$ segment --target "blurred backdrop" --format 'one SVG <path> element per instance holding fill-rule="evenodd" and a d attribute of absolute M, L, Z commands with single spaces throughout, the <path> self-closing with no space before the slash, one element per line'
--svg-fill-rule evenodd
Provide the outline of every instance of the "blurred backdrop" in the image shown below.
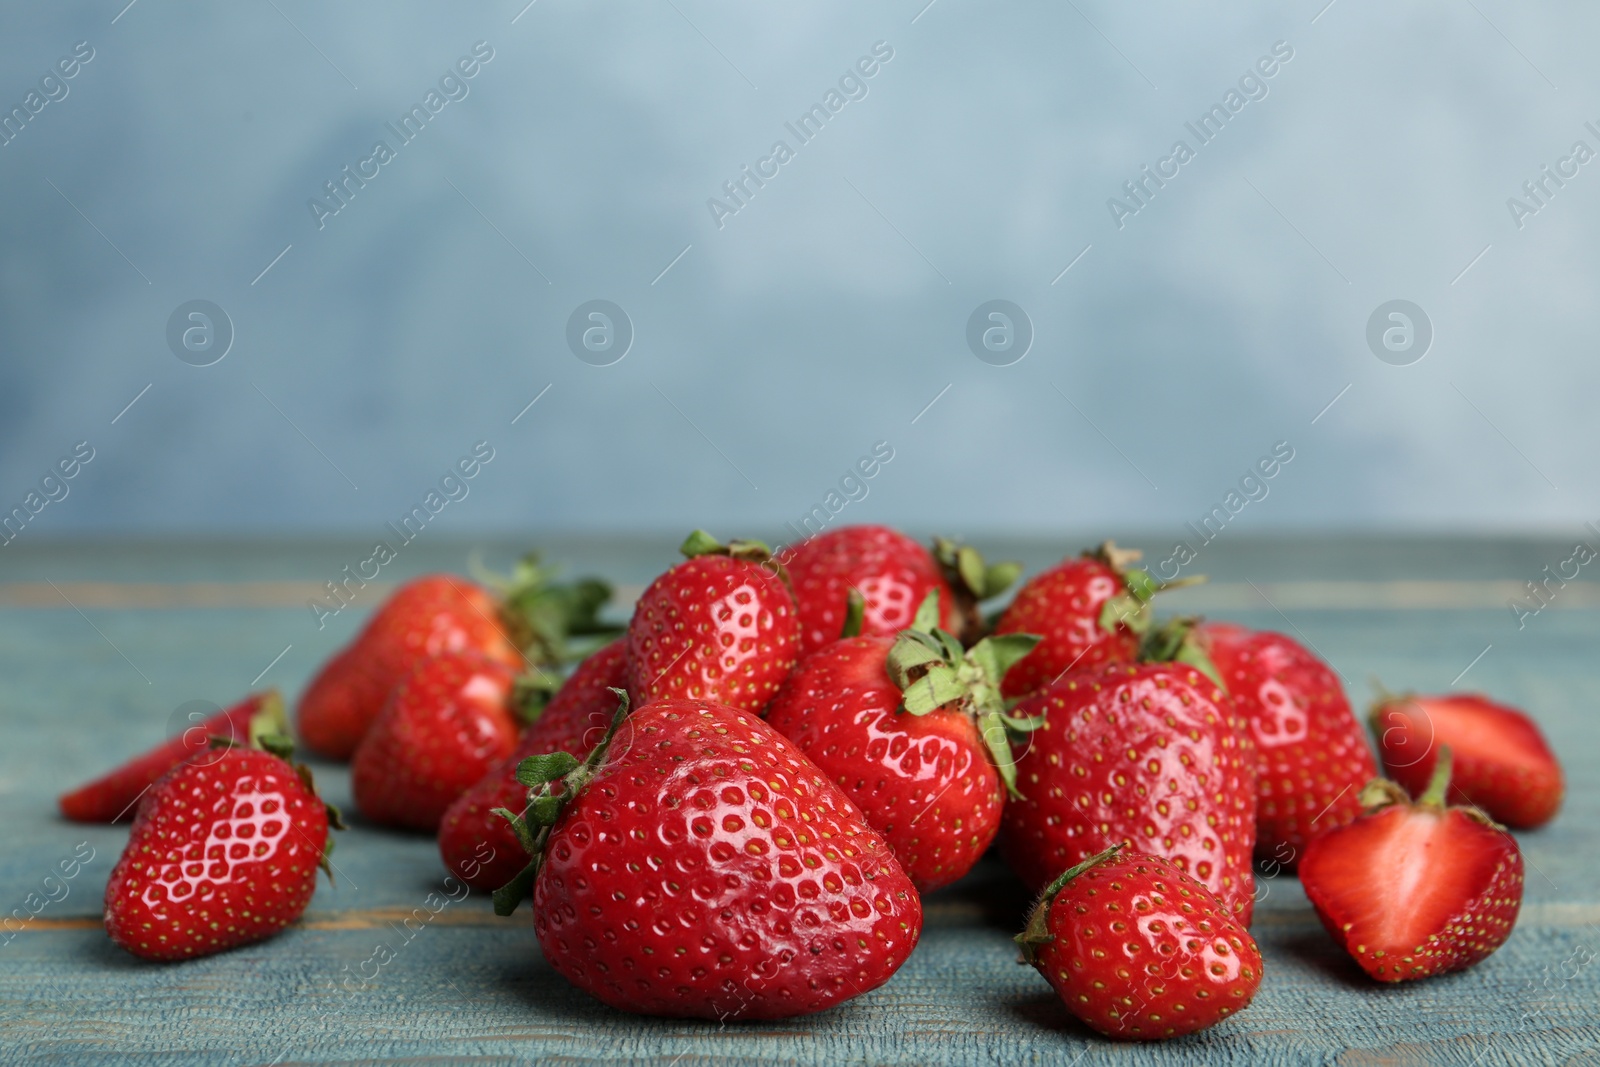
<path fill-rule="evenodd" d="M 113 1 L 10 6 L 0 18 L 0 499 L 10 540 L 303 535 L 367 539 L 419 508 L 450 537 L 710 529 L 777 537 L 806 517 L 1025 534 L 1116 525 L 1175 539 L 1204 518 L 1253 535 L 1292 529 L 1576 534 L 1599 513 L 1593 464 L 1600 198 L 1600 81 L 1591 58 L 1600 8 L 1502 1 L 1183 4 L 902 2 L 784 6 L 504 1 L 469 4 Z"/>

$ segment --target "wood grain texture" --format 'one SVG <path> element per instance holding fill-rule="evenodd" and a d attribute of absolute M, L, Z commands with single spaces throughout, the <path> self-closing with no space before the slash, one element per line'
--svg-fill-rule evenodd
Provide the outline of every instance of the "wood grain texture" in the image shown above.
<path fill-rule="evenodd" d="M 432 840 L 356 825 L 338 843 L 338 885 L 321 887 L 304 921 L 277 940 L 182 965 L 145 965 L 110 945 L 97 917 L 106 879 L 127 831 L 67 824 L 54 815 L 53 796 L 159 737 L 185 700 L 229 701 L 283 653 L 261 680 L 295 695 L 317 663 L 358 626 L 365 603 L 318 629 L 303 606 L 274 606 L 282 588 L 311 588 L 361 546 L 71 552 L 56 547 L 0 558 L 0 588 L 27 588 L 27 596 L 0 597 L 0 824 L 0 916 L 39 914 L 0 933 L 0 1063 L 275 1064 L 394 1061 L 425 1064 L 595 1063 L 630 1064 L 1234 1064 L 1600 1064 L 1600 780 L 1587 765 L 1600 751 L 1600 680 L 1593 666 L 1600 625 L 1595 598 L 1584 592 L 1518 627 L 1499 597 L 1566 555 L 1558 542 L 1292 544 L 1217 541 L 1206 564 L 1228 583 L 1174 596 L 1174 610 L 1208 610 L 1301 637 L 1332 661 L 1359 704 L 1374 673 L 1392 688 L 1445 689 L 1471 663 L 1460 687 L 1482 687 L 1535 712 L 1569 768 L 1570 797 L 1555 826 L 1519 837 L 1529 866 L 1525 912 L 1506 947 L 1467 973 L 1390 989 L 1369 984 L 1324 935 L 1293 878 L 1262 879 L 1255 932 L 1265 954 L 1267 977 L 1252 1008 L 1212 1031 L 1163 1046 L 1127 1047 L 1100 1040 L 1070 1019 L 1036 973 L 1016 964 L 1012 935 L 1026 901 L 996 862 L 927 900 L 927 931 L 911 960 L 886 987 L 822 1015 L 772 1024 L 720 1026 L 636 1018 L 611 1011 L 568 986 L 543 964 L 526 915 L 499 921 L 477 896 L 428 914 L 422 902 L 445 887 Z M 657 546 L 586 544 L 584 559 L 634 583 L 669 555 Z M 94 582 L 97 597 L 73 611 L 34 602 L 46 579 L 70 591 Z M 333 801 L 349 801 L 345 769 L 319 765 L 319 782 Z M 73 878 L 60 880 L 60 863 L 93 850 Z M 396 957 L 380 969 L 367 962 L 381 943 Z M 414 570 L 460 562 L 417 555 Z M 203 599 L 159 590 L 203 584 Z M 1049 558 L 1051 546 L 1029 547 L 1030 562 Z"/>

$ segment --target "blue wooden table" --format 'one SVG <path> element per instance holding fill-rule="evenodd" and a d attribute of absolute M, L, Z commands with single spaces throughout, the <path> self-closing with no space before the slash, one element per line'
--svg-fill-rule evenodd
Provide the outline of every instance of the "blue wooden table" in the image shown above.
<path fill-rule="evenodd" d="M 1569 771 L 1569 800 L 1554 826 L 1519 837 L 1529 866 L 1524 911 L 1511 941 L 1481 966 L 1462 974 L 1388 989 L 1369 984 L 1326 938 L 1292 876 L 1261 881 L 1254 931 L 1266 959 L 1266 980 L 1250 1010 L 1201 1036 L 1139 1049 L 1100 1040 L 1072 1020 L 1010 944 L 1026 901 L 1001 867 L 988 862 L 966 880 L 927 899 L 924 939 L 909 963 L 883 988 L 815 1018 L 722 1027 L 616 1014 L 568 986 L 543 963 L 526 913 L 501 921 L 481 896 L 426 907 L 425 900 L 462 895 L 445 881 L 432 841 L 355 823 L 337 845 L 337 886 L 321 886 L 303 922 L 275 940 L 180 966 L 144 964 L 109 944 L 99 921 L 103 889 L 127 831 L 67 824 L 55 815 L 56 794 L 157 740 L 186 701 L 226 702 L 253 687 L 276 685 L 292 697 L 379 597 L 376 585 L 320 631 L 304 601 L 363 551 L 360 544 L 5 547 L 0 558 L 0 916 L 14 916 L 0 940 L 0 1063 L 277 1064 L 402 1060 L 411 1063 L 778 1063 L 1459 1064 L 1600 1064 L 1600 774 L 1593 769 L 1600 738 L 1600 586 L 1573 582 L 1521 626 L 1506 602 L 1572 547 L 1559 541 L 1249 540 L 1239 537 L 1204 549 L 1211 584 L 1171 595 L 1169 606 L 1293 633 L 1328 657 L 1362 706 L 1373 674 L 1392 689 L 1483 688 L 1535 712 Z M 674 537 L 547 543 L 551 555 L 609 575 L 633 590 L 670 561 Z M 384 580 L 464 563 L 469 545 L 416 544 Z M 1088 538 L 1005 546 L 1037 567 Z M 322 791 L 348 808 L 348 775 L 341 766 L 317 765 Z M 508 562 L 512 547 L 488 545 L 489 561 Z"/>

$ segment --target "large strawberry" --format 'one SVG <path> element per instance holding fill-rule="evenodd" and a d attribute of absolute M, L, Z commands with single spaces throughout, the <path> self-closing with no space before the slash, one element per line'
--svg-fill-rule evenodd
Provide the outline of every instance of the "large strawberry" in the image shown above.
<path fill-rule="evenodd" d="M 173 767 L 195 753 L 209 748 L 214 738 L 242 741 L 248 737 L 250 723 L 261 713 L 269 714 L 278 734 L 288 731 L 281 700 L 275 689 L 249 695 L 228 709 L 192 722 L 184 731 L 100 777 L 60 797 L 58 803 L 64 816 L 73 821 L 107 823 L 131 820 L 137 803 L 155 782 Z"/>
<path fill-rule="evenodd" d="M 449 806 L 439 826 L 439 848 L 446 867 L 475 889 L 490 892 L 508 883 L 527 863 L 527 857 L 509 823 L 494 812 L 498 808 L 521 810 L 529 790 L 516 778 L 516 768 L 525 757 L 561 751 L 583 760 L 604 735 L 618 703 L 614 691 L 626 686 L 626 639 L 618 639 L 582 661 L 524 733 L 511 757 L 495 767 Z"/>
<path fill-rule="evenodd" d="M 522 721 L 513 705 L 514 672 L 506 665 L 470 651 L 447 653 L 422 661 L 392 692 L 381 714 L 366 733 L 352 760 L 352 797 L 364 817 L 378 824 L 434 832 L 450 805 L 515 749 Z"/>
<path fill-rule="evenodd" d="M 1438 747 L 1447 744 L 1455 754 L 1449 798 L 1454 803 L 1480 806 L 1492 819 L 1515 828 L 1532 829 L 1549 822 L 1558 811 L 1565 793 L 1562 769 L 1535 722 L 1522 711 L 1478 694 L 1427 696 L 1384 694 L 1371 710 L 1370 720 L 1387 774 L 1413 795 L 1424 789 L 1434 769 Z"/>
<path fill-rule="evenodd" d="M 1228 695 L 1214 678 L 1189 662 L 1109 664 L 1093 671 L 1072 671 L 1013 709 L 1016 716 L 1045 721 L 1018 747 L 1017 780 L 1022 796 L 1006 803 L 1000 839 L 1002 855 L 1030 888 L 1038 891 L 1064 870 L 1118 842 L 1167 858 L 1218 895 L 1234 918 L 1247 925 L 1253 909 L 1252 849 L 1255 837 L 1254 746 Z"/>
<path fill-rule="evenodd" d="M 628 628 L 629 692 L 635 704 L 680 698 L 714 701 L 759 713 L 798 660 L 799 632 L 794 601 L 782 570 L 760 542 L 735 541 L 725 546 L 698 529 L 680 547 L 686 559 L 657 578 L 638 599 Z"/>
<path fill-rule="evenodd" d="M 1413 802 L 1398 784 L 1381 778 L 1367 785 L 1361 800 L 1370 810 L 1352 823 L 1312 839 L 1299 866 L 1299 878 L 1324 927 L 1370 976 L 1386 983 L 1410 980 L 1469 967 L 1495 951 L 1511 935 L 1523 894 L 1523 861 L 1514 837 L 1474 808 L 1444 806 L 1451 762 L 1449 746 L 1441 747 L 1427 790 Z"/>
<path fill-rule="evenodd" d="M 567 584 L 551 584 L 549 572 L 531 554 L 519 564 L 501 596 L 474 582 L 449 574 L 427 575 L 404 583 L 381 605 L 354 641 L 325 663 L 302 696 L 297 711 L 297 728 L 304 743 L 317 752 L 332 759 L 349 759 L 392 690 L 421 660 L 449 652 L 472 651 L 514 669 L 554 666 L 564 656 L 568 635 L 603 631 L 596 614 L 610 596 L 609 586 L 590 578 Z"/>
<path fill-rule="evenodd" d="M 934 557 L 919 542 L 887 526 L 853 524 L 810 537 L 779 556 L 792 581 L 800 628 L 800 654 L 802 658 L 839 638 L 845 625 L 847 600 L 853 592 L 862 600 L 861 634 L 868 635 L 892 635 L 910 626 L 918 607 L 932 590 L 940 593 L 940 624 L 950 630 L 955 598 Z"/>
<path fill-rule="evenodd" d="M 921 899 L 884 840 L 867 825 L 854 805 L 795 747 L 755 715 L 725 705 L 688 700 L 651 704 L 624 718 L 626 701 L 618 708 L 614 730 L 582 765 L 565 753 L 529 759 L 520 772 L 534 790 L 518 829 L 535 861 L 496 897 L 497 910 L 508 914 L 533 883 L 535 933 L 550 965 L 574 984 L 616 1008 L 652 1015 L 728 1020 L 785 1018 L 822 1010 L 883 984 L 908 957 L 920 937 Z"/>
<path fill-rule="evenodd" d="M 1048 980 L 1070 1012 L 1103 1035 L 1124 1040 L 1159 1040 L 1182 1036 L 1214 1025 L 1248 1006 L 1262 981 L 1263 967 L 1259 949 L 1248 931 L 1231 917 L 1212 892 L 1165 859 L 1118 845 L 1088 858 L 1061 874 L 1044 891 L 1018 941 L 1025 958 Z"/>
<path fill-rule="evenodd" d="M 1004 691 L 1007 698 L 1017 698 L 1041 690 L 1069 670 L 1094 668 L 1109 663 L 1132 661 L 1151 622 L 1150 601 L 1157 592 L 1201 580 L 1191 578 L 1160 584 L 1145 571 L 1128 565 L 1141 557 L 1139 550 L 1121 549 L 1108 540 L 1095 550 L 1064 561 L 1026 581 L 995 624 L 996 634 L 1031 633 L 1043 636 L 1035 650 L 1007 675 Z"/>
<path fill-rule="evenodd" d="M 1257 765 L 1256 854 L 1264 863 L 1293 870 L 1311 836 L 1351 822 L 1361 811 L 1359 796 L 1362 786 L 1376 775 L 1376 767 L 1361 724 L 1355 718 L 1335 672 L 1312 652 L 1283 634 L 1249 630 L 1229 624 L 1205 623 L 1196 628 L 1193 635 L 1214 664 L 1255 740 Z M 1181 641 L 1188 623 L 1180 620 L 1171 628 L 1170 637 Z"/>
<path fill-rule="evenodd" d="M 328 864 L 330 818 L 337 827 L 337 814 L 316 796 L 308 769 L 288 763 L 288 738 L 259 736 L 252 739 L 266 748 L 232 746 L 191 756 L 156 783 L 140 806 L 126 848 L 110 876 L 105 896 L 105 923 L 112 940 L 135 955 L 152 960 L 176 960 L 209 954 L 268 938 L 299 918 L 314 893 L 317 868 Z"/>
<path fill-rule="evenodd" d="M 899 637 L 863 636 L 840 639 L 802 661 L 767 708 L 767 721 L 792 741 L 855 802 L 873 827 L 883 834 L 917 887 L 925 892 L 960 878 L 976 863 L 998 832 L 1006 791 L 1015 792 L 1015 770 L 1011 746 L 1032 724 L 1007 715 L 999 684 L 1007 671 L 1037 640 L 1028 634 L 986 638 L 965 654 L 953 636 L 937 628 L 936 592 L 930 592 L 913 622 Z"/>

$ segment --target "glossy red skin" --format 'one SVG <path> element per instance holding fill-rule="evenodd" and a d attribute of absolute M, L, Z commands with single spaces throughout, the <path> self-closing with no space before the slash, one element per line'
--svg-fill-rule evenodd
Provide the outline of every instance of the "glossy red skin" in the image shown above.
<path fill-rule="evenodd" d="M 1386 773 L 1413 795 L 1421 794 L 1431 777 L 1440 744 L 1452 748 L 1453 758 L 1449 802 L 1480 807 L 1494 820 L 1517 829 L 1534 829 L 1552 820 L 1564 798 L 1564 777 L 1560 766 L 1534 721 L 1519 710 L 1476 693 L 1402 698 L 1383 703 L 1375 712 L 1374 727 Z"/>
<path fill-rule="evenodd" d="M 1000 841 L 1002 855 L 1028 886 L 1036 892 L 1066 869 L 1118 842 L 1171 860 L 1218 896 L 1238 921 L 1248 926 L 1254 904 L 1251 856 L 1255 838 L 1254 745 L 1227 694 L 1194 668 L 1174 663 L 1109 665 L 1092 672 L 1074 671 L 1014 709 L 1017 716 L 1045 716 L 1045 723 L 1017 746 L 1017 785 L 1024 799 L 1009 799 L 1004 808 Z"/>
<path fill-rule="evenodd" d="M 1505 831 L 1485 825 L 1460 808 L 1431 811 L 1402 804 L 1387 807 L 1311 840 L 1299 869 L 1301 884 L 1327 931 L 1374 980 L 1398 982 L 1459 970 L 1477 963 L 1504 943 L 1515 924 L 1523 893 L 1523 861 L 1515 840 Z M 1413 917 L 1406 936 L 1383 930 L 1383 918 L 1392 915 Z"/>
<path fill-rule="evenodd" d="M 940 592 L 940 627 L 952 631 L 953 594 L 938 564 L 927 549 L 908 536 L 883 525 L 853 525 L 818 534 L 793 547 L 782 559 L 793 586 L 801 629 L 800 654 L 802 658 L 839 639 L 845 620 L 848 595 L 852 588 L 860 592 L 865 602 L 861 636 L 892 636 L 911 625 L 917 609 L 931 590 Z"/>
<path fill-rule="evenodd" d="M 235 748 L 194 756 L 162 777 L 138 809 L 126 848 L 110 876 L 105 897 L 105 924 L 113 941 L 135 955 L 151 960 L 177 960 L 209 954 L 268 938 L 299 918 L 310 900 L 329 831 L 325 807 L 287 762 L 259 750 Z"/>
<path fill-rule="evenodd" d="M 618 699 L 609 689 L 626 687 L 626 640 L 621 637 L 584 660 L 550 700 L 538 719 L 525 730 L 514 751 L 449 806 L 439 826 L 439 847 L 445 866 L 474 889 L 490 892 L 508 883 L 530 861 L 507 821 L 493 812 L 496 807 L 519 812 L 526 808 L 528 788 L 515 779 L 516 766 L 526 757 L 562 750 L 582 760 L 600 740 L 616 711 Z"/>
<path fill-rule="evenodd" d="M 927 893 L 966 874 L 988 848 L 998 831 L 1004 796 L 1003 785 L 970 715 L 944 708 L 921 717 L 897 711 L 903 695 L 887 674 L 886 659 L 894 637 L 866 636 L 837 641 L 801 662 L 767 708 L 766 720 L 810 758 L 861 809 L 869 824 L 882 834 L 919 890 Z"/>
<path fill-rule="evenodd" d="M 133 818 L 137 803 L 154 783 L 173 767 L 195 753 L 209 748 L 211 737 L 224 737 L 242 744 L 248 740 L 250 723 L 271 694 L 264 692 L 249 695 L 235 705 L 206 719 L 111 771 L 60 797 L 57 802 L 65 818 L 80 822 L 107 823 L 127 821 Z"/>
<path fill-rule="evenodd" d="M 683 561 L 656 579 L 639 598 L 627 632 L 631 698 L 635 706 L 667 699 L 694 699 L 718 702 L 755 713 L 763 709 L 798 660 L 799 628 L 791 592 L 768 566 L 713 553 Z"/>
<path fill-rule="evenodd" d="M 1088 670 L 1109 663 L 1132 662 L 1138 651 L 1140 637 L 1121 622 L 1109 631 L 1101 627 L 1099 617 L 1106 602 L 1126 591 L 1124 580 L 1105 563 L 1087 556 L 1066 560 L 1026 581 L 995 626 L 995 634 L 1027 633 L 1041 636 L 1039 644 L 1007 672 L 1001 690 L 1007 698 L 1021 697 L 1043 689 L 1068 670 Z"/>
<path fill-rule="evenodd" d="M 1034 964 L 1074 1015 L 1100 1033 L 1118 1040 L 1165 1040 L 1205 1029 L 1248 1007 L 1261 982 L 1264 964 L 1254 939 L 1209 890 L 1162 857 L 1126 850 L 1071 879 L 1050 902 L 1046 927 L 1055 940 L 1036 946 Z"/>
<path fill-rule="evenodd" d="M 473 651 L 516 670 L 524 664 L 522 655 L 499 621 L 499 604 L 491 593 L 467 579 L 445 574 L 418 577 L 400 586 L 379 608 L 355 640 L 326 662 L 302 695 L 296 714 L 299 736 L 307 747 L 336 761 L 349 759 L 383 707 L 391 691 L 420 661 L 449 652 Z"/>
<path fill-rule="evenodd" d="M 1224 681 L 1255 742 L 1257 757 L 1256 857 L 1274 868 L 1293 870 L 1311 837 L 1348 823 L 1361 814 L 1360 791 L 1378 773 L 1363 727 L 1353 714 L 1336 674 L 1319 658 L 1292 639 L 1278 633 L 1250 631 L 1238 626 L 1207 623 L 1197 629 L 1200 641 Z"/>
<path fill-rule="evenodd" d="M 785 1018 L 820 1011 L 883 984 L 909 956 L 921 932 L 920 898 L 884 840 L 866 824 L 858 810 L 800 751 L 755 715 L 712 702 L 672 701 L 640 707 L 622 724 L 600 769 L 553 826 L 534 894 L 534 927 L 547 961 L 568 980 L 613 1007 L 642 1014 L 726 1020 Z"/>
<path fill-rule="evenodd" d="M 422 661 L 391 694 L 388 703 L 357 749 L 352 765 L 351 784 L 355 804 L 364 817 L 378 824 L 430 832 L 436 830 L 448 807 L 514 750 L 521 725 L 510 707 L 515 674 L 509 667 L 469 652 L 455 652 Z"/>

